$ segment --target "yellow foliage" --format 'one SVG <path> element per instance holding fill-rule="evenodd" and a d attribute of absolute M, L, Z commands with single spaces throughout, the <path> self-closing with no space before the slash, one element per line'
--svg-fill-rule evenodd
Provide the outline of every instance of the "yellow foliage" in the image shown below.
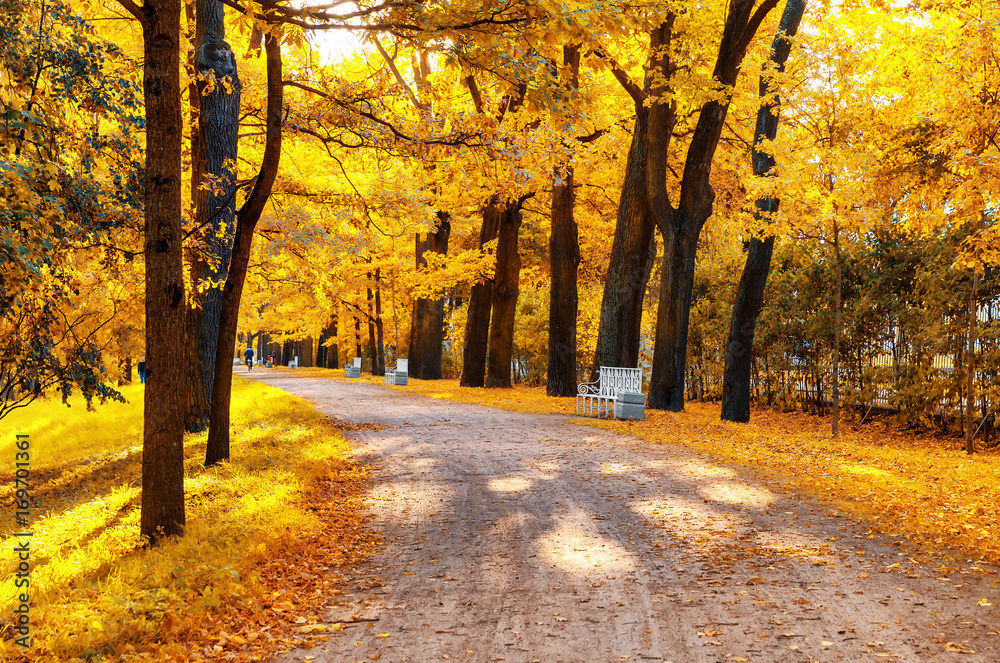
<path fill-rule="evenodd" d="M 234 386 L 232 460 L 212 469 L 201 466 L 206 435 L 189 436 L 185 442 L 187 525 L 185 536 L 148 550 L 142 547 L 138 534 L 141 452 L 142 387 L 126 388 L 130 403 L 106 405 L 96 415 L 49 400 L 38 402 L 9 416 L 14 428 L 31 433 L 31 493 L 40 509 L 32 511 L 31 613 L 33 646 L 25 653 L 6 638 L 0 638 L 0 659 L 54 662 L 90 655 L 144 654 L 146 660 L 184 660 L 224 654 L 234 660 L 259 660 L 291 644 L 324 636 L 301 635 L 296 619 L 316 620 L 324 593 L 329 591 L 327 569 L 369 553 L 372 543 L 358 526 L 357 509 L 367 470 L 344 461 L 346 442 L 325 418 L 301 400 L 273 388 L 237 378 Z M 14 595 L 13 561 L 7 556 L 0 567 L 0 614 L 9 615 Z M 1 533 L 12 534 L 13 483 L 0 487 Z M 0 451 L 13 459 L 12 434 L 3 434 Z M 12 627 L 0 619 L 0 635 Z"/>

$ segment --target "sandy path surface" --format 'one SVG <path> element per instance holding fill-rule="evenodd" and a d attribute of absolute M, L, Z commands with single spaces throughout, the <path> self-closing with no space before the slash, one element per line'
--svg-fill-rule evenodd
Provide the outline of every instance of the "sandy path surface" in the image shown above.
<path fill-rule="evenodd" d="M 280 661 L 505 661 L 516 663 L 655 661 L 681 663 L 736 661 L 784 662 L 905 660 L 996 663 L 1000 658 L 998 577 L 967 563 L 919 562 L 890 540 L 868 536 L 864 527 L 807 498 L 773 492 L 750 476 L 670 445 L 656 445 L 575 423 L 566 416 L 525 414 L 415 396 L 402 391 L 359 383 L 292 377 L 286 372 L 259 371 L 254 378 L 312 400 L 321 411 L 344 421 L 380 423 L 388 428 L 347 434 L 380 467 L 368 501 L 374 528 L 386 538 L 382 550 L 342 593 L 331 596 L 327 619 L 347 626 L 318 648 L 288 652 Z"/>

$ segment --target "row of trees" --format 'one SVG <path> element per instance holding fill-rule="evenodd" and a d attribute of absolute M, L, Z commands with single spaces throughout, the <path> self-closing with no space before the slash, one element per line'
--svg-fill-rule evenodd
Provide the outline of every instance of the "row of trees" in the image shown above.
<path fill-rule="evenodd" d="M 25 206 L 11 208 L 3 275 L 8 294 L 46 287 L 52 325 L 26 325 L 27 299 L 14 297 L 2 324 L 47 340 L 60 366 L 29 362 L 27 350 L 13 352 L 20 375 L 58 375 L 64 389 L 111 397 L 104 351 L 129 358 L 142 328 L 147 362 L 157 376 L 146 392 L 142 531 L 153 540 L 183 529 L 182 431 L 209 428 L 208 464 L 228 457 L 228 398 L 237 329 L 316 338 L 347 355 L 367 341 L 374 371 L 396 356 L 408 356 L 414 376 L 433 379 L 452 369 L 465 385 L 510 386 L 513 372 L 544 375 L 550 395 L 573 395 L 578 378 L 602 365 L 634 366 L 648 359 L 650 407 L 683 408 L 699 261 L 715 236 L 738 264 L 741 243 L 748 251 L 723 352 L 723 417 L 744 421 L 749 415 L 752 347 L 772 250 L 791 238 L 830 256 L 835 273 L 832 357 L 834 432 L 838 410 L 845 252 L 881 220 L 891 219 L 894 234 L 949 231 L 965 238 L 953 265 L 978 272 L 995 254 L 991 223 L 996 196 L 996 122 L 991 110 L 1000 84 L 994 47 L 997 10 L 990 2 L 936 3 L 929 7 L 840 3 L 764 0 L 653 3 L 646 7 L 531 2 L 387 3 L 301 7 L 269 2 L 153 0 L 89 6 L 102 30 L 90 29 L 71 6 L 31 0 L 3 0 L 18 5 L 9 33 L 40 25 L 3 54 L 11 85 L 0 92 L 10 148 L 4 153 L 4 184 Z M 316 34 L 362 34 L 363 47 L 340 63 L 327 62 Z M 126 313 L 145 304 L 145 325 Z M 85 196 L 67 183 L 89 182 Z M 85 316 L 76 328 L 66 311 Z M 144 157 L 135 138 L 145 133 Z"/>

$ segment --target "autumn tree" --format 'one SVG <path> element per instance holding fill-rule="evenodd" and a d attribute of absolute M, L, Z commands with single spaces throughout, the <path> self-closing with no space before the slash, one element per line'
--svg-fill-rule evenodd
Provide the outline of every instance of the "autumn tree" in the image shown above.
<path fill-rule="evenodd" d="M 747 257 L 731 315 L 729 338 L 726 346 L 721 419 L 743 422 L 749 421 L 750 397 L 750 373 L 754 334 L 769 270 L 775 238 L 770 234 L 762 239 L 755 234 L 748 239 Z M 774 80 L 766 70 L 760 77 L 759 90 L 761 105 L 757 115 L 752 156 L 753 174 L 757 177 L 774 176 L 775 159 L 762 146 L 763 141 L 773 141 L 777 133 L 780 105 L 779 91 L 774 88 Z M 805 9 L 806 0 L 789 0 L 785 6 L 771 50 L 769 64 L 778 73 L 782 72 L 791 50 L 791 40 L 796 34 Z M 756 218 L 773 215 L 778 209 L 779 201 L 778 197 L 758 198 L 754 205 Z"/>
<path fill-rule="evenodd" d="M 215 360 L 211 415 L 205 463 L 208 467 L 229 457 L 231 388 L 232 382 L 232 361 L 235 351 L 239 310 L 253 241 L 254 231 L 269 198 L 278 170 L 281 155 L 282 137 L 282 117 L 284 94 L 280 32 L 272 28 L 264 38 L 267 71 L 266 112 L 266 140 L 259 170 L 250 193 L 236 213 L 236 225 L 233 244 L 233 251 L 223 292 Z"/>
<path fill-rule="evenodd" d="M 144 429 L 140 533 L 151 542 L 182 533 L 185 522 L 184 501 L 183 434 L 187 392 L 183 365 L 172 350 L 184 335 L 185 307 L 181 211 L 181 145 L 183 129 L 180 89 L 180 0 L 148 0 L 140 7 L 130 0 L 118 0 L 138 21 L 143 30 L 144 90 L 146 121 L 145 194 L 144 199 L 146 276 L 145 281 L 146 329 L 146 359 L 151 378 L 144 392 Z"/>
<path fill-rule="evenodd" d="M 220 0 L 197 0 L 194 64 L 195 81 L 191 85 L 191 104 L 197 119 L 197 127 L 192 127 L 192 197 L 195 210 L 188 255 L 191 285 L 186 345 L 191 384 L 186 429 L 191 432 L 203 431 L 208 425 L 222 298 L 220 286 L 225 281 L 231 256 L 237 186 L 236 174 L 241 88 L 235 57 L 226 39 L 224 6 Z"/>
<path fill-rule="evenodd" d="M 94 28 L 65 3 L 6 0 L 0 4 L 0 76 L 5 81 L 0 94 L 0 190 L 6 203 L 0 207 L 0 351 L 6 359 L 0 366 L 0 418 L 54 388 L 66 399 L 78 389 L 88 402 L 121 397 L 109 383 L 106 330 L 127 326 L 119 306 L 103 292 L 94 274 L 114 274 L 120 264 L 130 264 L 138 252 L 134 222 L 143 172 L 133 164 L 140 150 L 136 137 L 143 124 L 139 87 L 133 78 L 138 65 L 119 48 L 98 36 Z"/>

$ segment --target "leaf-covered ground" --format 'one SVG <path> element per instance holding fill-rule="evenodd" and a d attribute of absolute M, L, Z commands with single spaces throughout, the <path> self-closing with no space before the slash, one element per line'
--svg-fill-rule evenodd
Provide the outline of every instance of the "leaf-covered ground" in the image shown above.
<path fill-rule="evenodd" d="M 108 404 L 89 414 L 80 403 L 69 409 L 55 400 L 41 401 L 5 420 L 0 457 L 13 459 L 13 431 L 31 434 L 32 564 L 30 593 L 33 646 L 25 652 L 15 644 L 9 619 L 14 593 L 13 561 L 8 553 L 0 558 L 0 660 L 45 663 L 79 660 L 239 661 L 262 660 L 293 645 L 326 637 L 327 625 L 318 624 L 322 604 L 337 583 L 339 566 L 369 556 L 377 542 L 359 514 L 359 496 L 367 485 L 369 469 L 346 458 L 347 444 L 334 425 L 300 399 L 258 383 L 237 379 L 234 386 L 232 460 L 210 470 L 203 467 L 206 434 L 186 437 L 187 535 L 151 550 L 143 549 L 138 538 L 142 387 L 125 388 L 129 404 Z M 0 485 L 0 527 L 5 551 L 12 549 L 14 483 Z"/>
<path fill-rule="evenodd" d="M 326 623 L 344 628 L 318 647 L 292 650 L 278 659 L 282 663 L 342 663 L 377 660 L 429 663 L 433 661 L 634 661 L 794 663 L 880 660 L 994 662 L 1000 658 L 995 566 L 974 560 L 949 559 L 876 530 L 872 521 L 793 489 L 787 475 L 772 475 L 670 442 L 674 435 L 691 435 L 698 442 L 719 437 L 711 412 L 702 421 L 693 407 L 683 428 L 660 432 L 655 443 L 634 435 L 637 425 L 586 425 L 580 418 L 514 411 L 422 395 L 452 392 L 448 383 L 387 388 L 372 380 L 320 379 L 303 370 L 255 371 L 254 377 L 312 400 L 324 413 L 359 426 L 344 434 L 378 462 L 366 503 L 384 543 L 370 562 L 354 570 L 328 604 Z M 504 392 L 484 392 L 494 405 Z"/>
<path fill-rule="evenodd" d="M 647 420 L 636 423 L 581 418 L 589 424 L 635 435 L 650 442 L 678 444 L 728 462 L 761 471 L 787 488 L 809 492 L 870 523 L 873 528 L 892 536 L 905 538 L 928 550 L 952 551 L 1000 565 L 1000 456 L 996 451 L 969 456 L 963 451 L 959 440 L 900 431 L 883 422 L 870 422 L 857 428 L 848 421 L 838 439 L 830 439 L 829 421 L 800 413 L 754 410 L 749 425 L 719 421 L 719 404 L 690 402 L 681 414 L 646 409 Z M 530 413 L 575 414 L 575 399 L 547 397 L 544 388 L 491 389 L 460 387 L 456 380 L 426 381 L 410 379 L 408 386 L 391 387 L 437 399 L 479 404 Z M 305 368 L 302 374 L 344 379 L 335 371 Z M 381 385 L 381 377 L 364 376 L 361 381 Z"/>

